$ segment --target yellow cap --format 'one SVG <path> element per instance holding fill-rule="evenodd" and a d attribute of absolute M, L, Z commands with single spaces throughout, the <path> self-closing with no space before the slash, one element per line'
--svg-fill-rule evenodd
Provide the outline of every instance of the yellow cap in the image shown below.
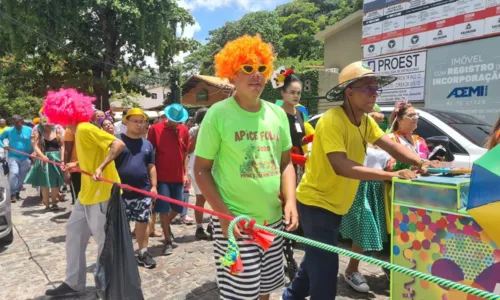
<path fill-rule="evenodd" d="M 144 113 L 142 109 L 138 108 L 132 108 L 130 109 L 129 109 L 125 117 L 125 119 L 129 119 L 128 118 L 133 115 L 137 115 L 142 116 L 146 121 L 147 117 L 145 113 Z"/>

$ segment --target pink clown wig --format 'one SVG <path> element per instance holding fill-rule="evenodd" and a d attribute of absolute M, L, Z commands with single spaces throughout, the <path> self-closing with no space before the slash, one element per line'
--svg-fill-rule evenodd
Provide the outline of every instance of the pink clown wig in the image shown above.
<path fill-rule="evenodd" d="M 58 91 L 49 91 L 45 99 L 43 112 L 52 123 L 62 125 L 62 126 L 73 125 L 84 122 L 88 122 L 92 117 L 94 113 L 92 102 L 96 99 L 78 92 L 76 89 L 61 89 Z"/>

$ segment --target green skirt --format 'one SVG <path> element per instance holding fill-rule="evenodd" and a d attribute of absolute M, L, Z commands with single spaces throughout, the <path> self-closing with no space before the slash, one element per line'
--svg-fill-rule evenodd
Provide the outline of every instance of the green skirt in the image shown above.
<path fill-rule="evenodd" d="M 30 184 L 35 187 L 41 187 L 54 188 L 61 187 L 65 184 L 63 172 L 59 166 L 49 163 L 43 162 L 37 159 L 34 163 L 26 178 L 25 183 Z M 61 163 L 60 151 L 56 151 L 52 152 L 47 152 L 46 155 L 49 160 Z"/>
<path fill-rule="evenodd" d="M 382 181 L 361 181 L 354 201 L 352 206 L 347 214 L 343 216 L 340 228 L 340 233 L 344 239 L 352 239 L 353 243 L 358 245 L 365 251 L 381 251 L 383 248 L 383 243 L 388 241 L 388 236 L 386 222 L 386 217 L 384 197 L 384 189 Z"/>

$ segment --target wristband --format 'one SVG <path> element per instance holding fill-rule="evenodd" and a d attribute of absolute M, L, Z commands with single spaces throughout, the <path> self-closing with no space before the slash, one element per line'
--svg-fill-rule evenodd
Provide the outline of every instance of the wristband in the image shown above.
<path fill-rule="evenodd" d="M 425 163 L 426 161 L 422 159 L 418 165 L 418 170 L 422 170 L 421 169 Z"/>

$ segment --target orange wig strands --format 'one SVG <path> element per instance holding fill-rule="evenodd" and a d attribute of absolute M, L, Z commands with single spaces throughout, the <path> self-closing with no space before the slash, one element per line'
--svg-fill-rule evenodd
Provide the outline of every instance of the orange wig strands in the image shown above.
<path fill-rule="evenodd" d="M 215 62 L 216 76 L 222 78 L 233 79 L 237 71 L 245 64 L 260 64 L 269 65 L 266 71 L 263 75 L 269 80 L 273 71 L 273 60 L 274 62 L 273 46 L 269 43 L 263 42 L 260 35 L 253 36 L 245 35 L 227 43 L 223 49 L 215 56 Z"/>

